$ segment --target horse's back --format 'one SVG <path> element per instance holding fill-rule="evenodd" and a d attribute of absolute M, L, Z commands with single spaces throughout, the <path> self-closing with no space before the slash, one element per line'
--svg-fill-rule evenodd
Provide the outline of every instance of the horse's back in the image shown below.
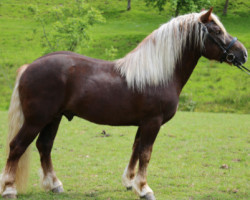
<path fill-rule="evenodd" d="M 48 58 L 53 59 L 53 57 L 57 57 L 58 56 L 62 57 L 66 56 L 68 58 L 73 58 L 77 59 L 77 58 L 81 60 L 85 60 L 91 62 L 106 64 L 111 64 L 112 62 L 113 61 L 109 61 L 93 58 L 86 56 L 84 56 L 84 55 L 69 51 L 58 51 L 56 52 L 49 53 L 41 57 L 36 60 L 35 61 Z"/>
<path fill-rule="evenodd" d="M 91 71 L 95 71 L 98 69 L 104 71 L 113 71 L 112 67 L 113 67 L 114 63 L 110 61 L 106 61 L 92 58 L 85 56 L 73 52 L 63 51 L 58 52 L 54 52 L 46 55 L 39 58 L 29 65 L 23 76 L 25 75 L 30 78 L 26 81 L 31 83 L 34 79 L 38 80 L 43 81 L 50 79 L 50 78 L 55 79 L 60 79 L 64 80 L 68 75 L 72 73 L 71 68 L 76 68 L 80 71 L 81 70 L 87 72 L 87 69 L 91 74 Z"/>

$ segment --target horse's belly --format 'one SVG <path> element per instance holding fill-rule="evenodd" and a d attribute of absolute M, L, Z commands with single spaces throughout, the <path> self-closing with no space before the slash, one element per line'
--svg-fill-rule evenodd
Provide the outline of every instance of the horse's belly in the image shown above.
<path fill-rule="evenodd" d="M 74 96 L 73 99 L 67 109 L 72 113 L 77 116 L 98 124 L 117 125 L 137 125 L 141 117 L 140 108 L 136 106 L 134 102 L 134 98 L 130 96 L 130 98 L 124 93 L 119 94 L 119 95 L 114 92 L 108 92 L 96 90 L 95 91 L 91 91 L 85 92 L 85 94 L 81 95 L 81 98 Z"/>
<path fill-rule="evenodd" d="M 140 118 L 136 113 L 132 112 L 128 113 L 127 110 L 121 111 L 123 110 L 117 109 L 117 110 L 113 108 L 109 107 L 98 108 L 96 107 L 91 107 L 81 112 L 77 111 L 75 113 L 76 116 L 80 117 L 92 122 L 99 124 L 111 125 L 115 126 L 124 125 L 138 125 L 140 120 Z"/>

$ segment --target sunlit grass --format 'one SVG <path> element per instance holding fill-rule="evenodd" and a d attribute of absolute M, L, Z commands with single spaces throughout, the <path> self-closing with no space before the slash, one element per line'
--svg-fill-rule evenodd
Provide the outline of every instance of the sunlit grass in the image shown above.
<path fill-rule="evenodd" d="M 162 127 L 155 143 L 151 160 L 148 170 L 148 180 L 149 184 L 156 194 L 157 199 L 162 200 L 192 199 L 195 200 L 227 199 L 228 200 L 243 199 L 247 200 L 249 196 L 249 171 L 248 167 L 249 161 L 249 115 L 229 114 L 217 114 L 195 113 L 178 112 L 174 118 L 168 123 Z M 20 195 L 20 199 L 89 199 L 106 200 L 110 198 L 115 200 L 120 199 L 125 200 L 138 199 L 134 193 L 125 190 L 121 183 L 121 175 L 130 158 L 131 149 L 136 130 L 136 127 L 119 127 L 101 126 L 76 118 L 70 123 L 64 118 L 61 124 L 54 146 L 52 154 L 55 169 L 58 176 L 64 184 L 65 193 L 60 195 L 43 192 L 39 185 L 38 169 L 40 165 L 37 151 L 33 143 L 33 155 L 30 180 L 27 194 Z M 7 131 L 7 112 L 0 112 L 0 169 L 4 164 L 4 156 L 5 139 Z M 104 137 L 100 134 L 104 129 L 111 137 Z M 221 169 L 222 164 L 227 164 L 228 169 Z"/>

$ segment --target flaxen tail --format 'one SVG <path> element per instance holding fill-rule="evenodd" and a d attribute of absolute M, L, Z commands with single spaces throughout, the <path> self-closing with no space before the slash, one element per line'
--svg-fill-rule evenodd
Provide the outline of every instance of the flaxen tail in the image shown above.
<path fill-rule="evenodd" d="M 28 66 L 29 65 L 23 65 L 23 66 L 19 68 L 18 72 L 14 89 L 12 95 L 9 110 L 8 116 L 9 124 L 9 132 L 7 138 L 7 149 L 6 147 L 7 157 L 9 154 L 9 145 L 12 140 L 18 133 L 22 126 L 24 122 L 24 117 L 20 101 L 19 94 L 19 83 L 21 76 Z M 26 188 L 28 176 L 29 168 L 29 161 L 30 147 L 29 147 L 22 156 L 19 161 L 17 170 L 16 175 L 15 183 L 16 183 L 17 190 L 20 192 L 24 192 L 25 188 Z"/>

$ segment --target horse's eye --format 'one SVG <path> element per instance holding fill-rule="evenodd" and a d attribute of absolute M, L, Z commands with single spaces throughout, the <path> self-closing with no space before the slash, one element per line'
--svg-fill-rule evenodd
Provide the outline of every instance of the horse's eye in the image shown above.
<path fill-rule="evenodd" d="M 220 29 L 219 31 L 218 29 L 215 33 L 216 35 L 220 35 L 221 33 Z"/>

